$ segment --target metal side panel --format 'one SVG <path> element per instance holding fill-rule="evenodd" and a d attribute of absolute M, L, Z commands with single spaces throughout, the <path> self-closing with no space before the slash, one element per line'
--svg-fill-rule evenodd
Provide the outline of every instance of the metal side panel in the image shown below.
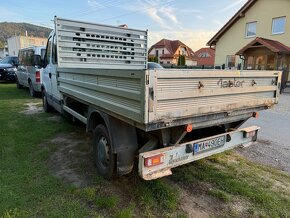
<path fill-rule="evenodd" d="M 144 109 L 145 101 L 145 70 L 115 70 L 93 69 L 84 69 L 58 68 L 58 87 L 61 92 L 67 96 L 71 96 L 93 106 L 104 109 L 104 111 L 108 111 L 118 116 L 129 119 L 129 120 L 143 124 L 145 121 Z"/>
<path fill-rule="evenodd" d="M 170 70 L 166 69 L 160 70 L 151 71 L 152 75 L 151 86 L 153 86 L 154 92 L 153 96 L 154 100 L 154 105 L 153 109 L 149 114 L 149 123 L 153 123 L 159 121 L 170 121 L 184 118 L 224 112 L 230 113 L 236 110 L 265 106 L 270 107 L 278 102 L 280 84 L 281 80 L 281 73 L 276 71 L 213 71 L 191 70 Z"/>
<path fill-rule="evenodd" d="M 55 27 L 57 39 L 58 65 L 61 67 L 84 68 L 119 69 L 147 69 L 147 31 L 138 30 L 91 23 L 64 19 L 55 17 Z"/>

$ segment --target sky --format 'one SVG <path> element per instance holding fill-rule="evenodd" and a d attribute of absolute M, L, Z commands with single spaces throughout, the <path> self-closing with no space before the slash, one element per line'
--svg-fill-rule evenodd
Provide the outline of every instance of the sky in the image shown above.
<path fill-rule="evenodd" d="M 148 42 L 149 46 L 164 38 L 173 40 L 178 39 L 190 47 L 195 51 L 205 46 L 207 42 L 248 0 L 72 0 L 68 1 L 54 0 L 0 0 L 0 22 L 25 22 L 48 27 L 53 28 L 53 24 L 52 20 L 55 15 L 62 18 L 86 21 L 104 24 L 115 25 L 126 24 L 131 28 L 144 30 L 148 30 Z"/>

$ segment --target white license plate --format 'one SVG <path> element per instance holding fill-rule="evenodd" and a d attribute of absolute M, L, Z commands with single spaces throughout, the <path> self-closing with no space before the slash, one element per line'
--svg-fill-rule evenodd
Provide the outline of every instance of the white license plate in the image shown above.
<path fill-rule="evenodd" d="M 226 140 L 226 136 L 224 135 L 210 140 L 199 142 L 194 144 L 194 154 L 198 153 L 215 148 L 220 147 L 224 145 L 225 145 Z"/>

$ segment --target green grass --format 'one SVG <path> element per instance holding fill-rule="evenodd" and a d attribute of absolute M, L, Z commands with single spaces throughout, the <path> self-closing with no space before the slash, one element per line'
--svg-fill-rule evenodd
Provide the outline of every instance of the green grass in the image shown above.
<path fill-rule="evenodd" d="M 261 216 L 280 217 L 290 217 L 290 176 L 272 168 L 259 165 L 250 162 L 228 151 L 227 153 L 214 156 L 206 160 L 202 160 L 197 162 L 192 165 L 186 165 L 179 169 L 174 171 L 173 177 L 175 181 L 182 182 L 187 185 L 192 184 L 201 184 L 205 183 L 210 184 L 214 187 L 208 191 L 208 194 L 225 202 L 229 202 L 235 198 L 240 198 L 240 199 L 250 203 L 253 208 L 250 209 Z M 275 188 L 275 182 L 279 181 L 284 184 L 286 188 Z"/>
<path fill-rule="evenodd" d="M 152 181 L 142 182 L 137 191 L 139 192 L 137 196 L 141 196 L 141 201 L 148 205 L 152 207 L 157 204 L 162 208 L 166 209 L 167 210 L 172 210 L 172 211 L 176 210 L 178 201 L 178 191 L 175 189 L 169 186 L 168 184 L 161 180 L 155 180 L 157 181 Z"/>
<path fill-rule="evenodd" d="M 124 203 L 122 193 L 116 194 L 105 191 L 114 186 L 114 182 L 107 182 L 96 174 L 92 182 L 93 185 L 82 188 L 77 188 L 62 182 L 51 175 L 47 165 L 47 161 L 51 154 L 58 149 L 57 145 L 48 141 L 53 138 L 58 134 L 75 131 L 76 128 L 81 131 L 86 131 L 80 127 L 73 124 L 64 118 L 61 122 L 52 122 L 49 118 L 56 115 L 42 113 L 31 115 L 26 115 L 20 112 L 24 110 L 26 103 L 41 103 L 41 99 L 29 97 L 28 90 L 17 90 L 14 84 L 0 84 L 0 179 L 0 217 L 106 217 L 110 216 L 115 217 L 133 217 L 136 209 L 142 214 L 147 213 L 151 218 L 157 211 L 157 214 L 168 213 L 177 209 L 178 198 L 175 190 L 168 185 L 163 181 L 159 180 L 148 182 L 141 180 L 137 174 L 130 177 L 132 181 L 125 180 L 123 185 L 130 186 L 130 190 L 126 194 L 130 200 Z M 139 202 L 146 207 L 137 208 L 133 202 Z M 79 171 L 85 170 L 82 162 L 80 163 Z M 162 207 L 162 213 L 158 210 Z M 40 144 L 45 144 L 45 146 L 40 146 Z"/>
<path fill-rule="evenodd" d="M 29 116 L 19 113 L 23 109 L 25 103 L 30 102 L 38 103 L 41 99 L 33 99 L 29 97 L 27 90 L 16 90 L 15 85 L 7 84 L 0 84 L 0 136 L 1 134 L 0 148 L 0 216 L 9 217 L 35 217 L 44 216 L 50 213 L 50 217 L 87 217 L 90 211 L 84 207 L 84 203 L 74 196 L 64 184 L 50 175 L 45 162 L 50 152 L 49 148 L 43 149 L 39 147 L 40 143 L 60 132 L 67 132 L 72 130 L 72 126 L 67 122 L 61 122 L 59 123 L 51 122 L 46 119 L 49 115 L 43 113 Z"/>
<path fill-rule="evenodd" d="M 68 133 L 76 130 L 85 131 L 82 126 L 75 125 L 65 119 L 60 122 L 54 122 L 47 118 L 57 115 L 41 113 L 32 115 L 20 113 L 24 108 L 24 103 L 41 103 L 40 99 L 29 97 L 28 90 L 17 90 L 14 84 L 0 84 L 0 217 L 122 217 L 133 217 L 137 216 L 152 217 L 186 217 L 179 208 L 180 198 L 179 190 L 166 179 L 161 179 L 153 181 L 144 181 L 140 179 L 136 171 L 132 174 L 124 177 L 114 182 L 108 182 L 96 174 L 92 180 L 92 185 L 80 188 L 67 184 L 52 176 L 48 168 L 47 161 L 51 154 L 58 150 L 58 145 L 48 142 L 59 133 Z M 282 173 L 278 170 L 250 162 L 230 152 L 216 156 L 177 168 L 173 172 L 172 180 L 192 194 L 201 192 L 217 202 L 228 205 L 235 201 L 246 202 L 248 216 L 265 217 L 290 217 L 290 176 Z M 221 215 L 226 217 L 242 215 L 226 209 L 221 210 Z M 86 170 L 86 165 L 83 161 L 77 169 L 79 173 Z M 206 189 L 202 188 L 204 184 L 208 185 Z M 45 146 L 39 146 L 45 142 Z"/>

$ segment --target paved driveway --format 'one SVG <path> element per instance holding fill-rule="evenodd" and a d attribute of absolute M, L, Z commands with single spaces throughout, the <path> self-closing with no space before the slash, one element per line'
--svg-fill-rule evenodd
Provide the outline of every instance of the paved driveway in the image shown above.
<path fill-rule="evenodd" d="M 245 156 L 251 160 L 278 168 L 289 173 L 290 173 L 290 95 L 289 93 L 281 95 L 279 103 L 274 109 L 261 112 L 259 119 L 251 119 L 243 125 L 245 126 L 256 125 L 261 127 L 258 138 L 258 144 L 254 146 L 247 148 L 243 149 L 239 149 L 236 151 Z"/>

